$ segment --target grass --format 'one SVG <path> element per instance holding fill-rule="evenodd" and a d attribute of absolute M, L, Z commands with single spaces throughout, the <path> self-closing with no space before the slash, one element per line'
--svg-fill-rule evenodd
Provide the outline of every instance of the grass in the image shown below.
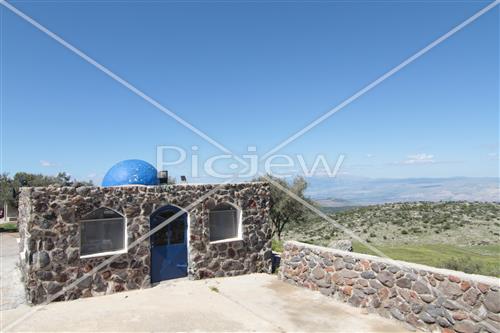
<path fill-rule="evenodd" d="M 16 223 L 3 223 L 5 224 L 0 224 L 0 232 L 16 232 L 18 231 Z"/>
<path fill-rule="evenodd" d="M 283 252 L 283 241 L 281 241 L 277 239 L 273 238 L 272 241 L 272 250 L 275 252 L 279 252 L 279 253 Z"/>
<path fill-rule="evenodd" d="M 490 245 L 473 246 L 469 247 L 470 251 L 476 253 L 486 255 L 491 255 L 496 256 L 500 259 L 500 244 L 488 244 Z"/>
<path fill-rule="evenodd" d="M 446 244 L 413 244 L 409 245 L 375 245 L 376 248 L 392 259 L 422 264 L 436 267 L 452 269 L 472 273 L 500 277 L 500 245 L 460 247 Z M 376 255 L 375 253 L 359 242 L 354 242 L 353 247 L 355 252 Z"/>

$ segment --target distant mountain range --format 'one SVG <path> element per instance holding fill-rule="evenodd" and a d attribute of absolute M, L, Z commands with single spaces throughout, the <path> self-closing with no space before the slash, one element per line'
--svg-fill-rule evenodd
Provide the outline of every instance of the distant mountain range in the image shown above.
<path fill-rule="evenodd" d="M 306 194 L 324 206 L 335 207 L 378 204 L 396 202 L 427 201 L 477 201 L 500 202 L 500 179 L 493 177 L 476 178 L 470 177 L 438 178 L 379 179 L 344 176 L 340 176 L 336 178 L 320 177 L 312 177 L 307 179 L 309 185 Z"/>

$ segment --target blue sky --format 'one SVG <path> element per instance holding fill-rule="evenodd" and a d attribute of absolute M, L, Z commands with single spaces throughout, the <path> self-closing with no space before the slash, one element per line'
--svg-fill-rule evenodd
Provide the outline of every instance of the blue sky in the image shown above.
<path fill-rule="evenodd" d="M 13 5 L 236 153 L 243 154 L 249 144 L 263 154 L 485 6 L 490 1 L 397 1 L 324 2 L 282 1 L 265 2 L 255 1 L 126 2 L 10 1 Z M 303 154 L 309 161 L 317 154 L 324 154 L 333 164 L 341 153 L 347 157 L 341 172 L 366 177 L 406 177 L 499 176 L 499 10 L 498 6 L 279 152 L 285 154 Z M 2 6 L 1 15 L 3 172 L 26 171 L 53 174 L 62 169 L 79 178 L 101 178 L 108 168 L 121 159 L 138 158 L 155 163 L 157 145 L 198 146 L 201 158 L 212 157 L 218 150 Z M 174 175 L 187 173 L 188 164 L 171 169 Z"/>

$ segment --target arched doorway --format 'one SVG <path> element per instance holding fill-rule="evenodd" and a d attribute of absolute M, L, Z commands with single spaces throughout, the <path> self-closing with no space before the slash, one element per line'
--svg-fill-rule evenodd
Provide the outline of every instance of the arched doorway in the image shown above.
<path fill-rule="evenodd" d="M 168 205 L 160 208 L 153 213 L 150 217 L 150 226 L 151 230 L 159 225 L 175 216 L 175 218 L 167 224 L 150 236 L 151 252 L 151 283 L 159 282 L 159 281 L 187 276 L 187 240 L 188 214 L 176 206 Z"/>

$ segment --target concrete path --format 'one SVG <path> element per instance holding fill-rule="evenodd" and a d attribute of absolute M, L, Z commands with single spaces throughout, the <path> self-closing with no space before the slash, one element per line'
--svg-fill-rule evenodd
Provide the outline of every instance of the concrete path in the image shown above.
<path fill-rule="evenodd" d="M 173 280 L 148 289 L 65 302 L 53 303 L 46 306 L 30 307 L 24 305 L 15 309 L 2 312 L 2 327 L 11 331 L 227 331 L 248 331 L 285 332 L 289 331 L 314 332 L 402 332 L 406 331 L 398 322 L 384 319 L 375 315 L 363 314 L 361 309 L 351 307 L 345 304 L 336 302 L 319 293 L 287 284 L 278 280 L 276 276 L 264 274 L 253 274 L 244 276 L 194 281 L 184 280 Z M 16 321 L 16 326 L 10 326 Z"/>
<path fill-rule="evenodd" d="M 1 263 L 0 286 L 0 309 L 3 310 L 12 309 L 17 307 L 25 302 L 25 295 L 23 286 L 21 280 L 21 275 L 18 267 L 19 255 L 18 244 L 16 239 L 20 236 L 18 233 L 5 233 L 0 233 L 0 257 Z"/>

